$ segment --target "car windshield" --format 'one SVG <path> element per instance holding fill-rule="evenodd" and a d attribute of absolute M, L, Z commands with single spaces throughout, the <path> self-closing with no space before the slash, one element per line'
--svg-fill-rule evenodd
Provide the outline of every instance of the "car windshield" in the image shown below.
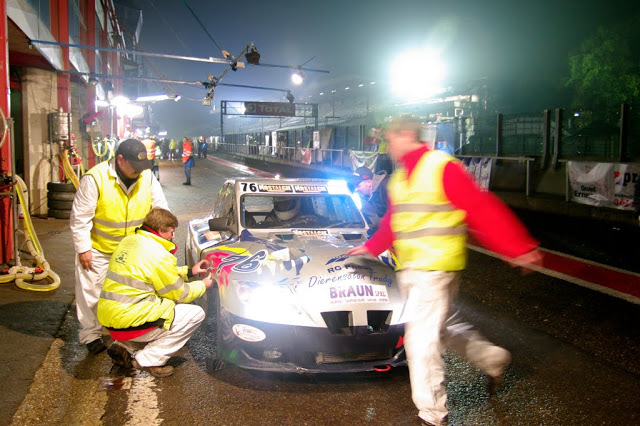
<path fill-rule="evenodd" d="M 242 207 L 241 211 L 243 227 L 250 229 L 306 228 L 364 228 L 365 225 L 359 210 L 350 196 L 341 194 L 285 195 L 257 195 L 247 194 L 242 197 L 241 203 Z"/>

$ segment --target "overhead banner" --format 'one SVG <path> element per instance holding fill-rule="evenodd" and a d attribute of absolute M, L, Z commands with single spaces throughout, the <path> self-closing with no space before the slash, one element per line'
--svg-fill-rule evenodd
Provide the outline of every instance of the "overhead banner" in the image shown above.
<path fill-rule="evenodd" d="M 295 104 L 291 103 L 277 102 L 244 102 L 245 110 L 244 114 L 247 115 L 274 116 L 295 116 Z"/>
<path fill-rule="evenodd" d="M 640 184 L 640 164 L 579 162 L 569 161 L 567 165 L 569 184 L 569 199 L 574 202 L 596 206 L 614 208 L 624 210 L 634 210 L 633 197 L 635 186 Z"/>

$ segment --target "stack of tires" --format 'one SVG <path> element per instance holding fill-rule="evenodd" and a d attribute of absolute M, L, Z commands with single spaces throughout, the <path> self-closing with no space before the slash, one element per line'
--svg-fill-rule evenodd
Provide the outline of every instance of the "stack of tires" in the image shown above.
<path fill-rule="evenodd" d="M 73 199 L 75 195 L 76 190 L 73 184 L 60 182 L 49 182 L 47 185 L 48 194 L 47 196 L 48 216 L 59 219 L 69 219 L 71 211 Z"/>

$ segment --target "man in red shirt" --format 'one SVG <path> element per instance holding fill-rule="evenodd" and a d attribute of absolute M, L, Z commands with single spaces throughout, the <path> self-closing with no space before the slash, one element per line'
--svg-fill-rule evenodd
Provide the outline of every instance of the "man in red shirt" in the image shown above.
<path fill-rule="evenodd" d="M 504 256 L 509 263 L 525 267 L 542 262 L 542 255 L 536 248 L 538 244 L 511 211 L 495 196 L 479 187 L 456 159 L 442 151 L 430 150 L 420 140 L 421 122 L 411 117 L 397 117 L 389 126 L 385 134 L 390 155 L 399 164 L 388 184 L 389 208 L 379 225 L 379 230 L 365 244 L 350 249 L 346 255 L 378 255 L 393 246 L 398 259 L 397 278 L 400 289 L 407 298 L 404 317 L 406 321 L 404 342 L 409 368 L 413 400 L 419 411 L 419 420 L 425 424 L 442 425 L 447 423 L 446 391 L 444 385 L 444 363 L 442 355 L 447 347 L 453 348 L 472 363 L 486 372 L 494 386 L 502 381 L 504 371 L 511 359 L 509 352 L 489 342 L 468 324 L 461 321 L 453 305 L 459 288 L 462 271 L 466 265 L 466 235 L 469 230 L 482 245 Z"/>
<path fill-rule="evenodd" d="M 191 185 L 191 168 L 195 166 L 194 156 L 193 151 L 193 145 L 190 139 L 186 137 L 183 138 L 182 153 L 182 161 L 184 165 L 186 180 L 182 185 Z"/>

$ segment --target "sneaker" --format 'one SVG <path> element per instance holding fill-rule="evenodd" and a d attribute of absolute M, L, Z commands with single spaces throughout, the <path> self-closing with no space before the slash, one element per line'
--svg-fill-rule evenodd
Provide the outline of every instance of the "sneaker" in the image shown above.
<path fill-rule="evenodd" d="M 191 183 L 189 182 L 184 182 L 183 185 L 191 185 Z"/>
<path fill-rule="evenodd" d="M 101 338 L 98 338 L 87 344 L 86 345 L 88 352 L 93 355 L 97 355 L 107 349 L 106 345 L 104 343 Z"/>
<path fill-rule="evenodd" d="M 107 353 L 112 360 L 114 364 L 126 369 L 130 369 L 133 368 L 132 359 L 131 355 L 125 346 L 115 340 L 108 348 Z"/>
<path fill-rule="evenodd" d="M 145 367 L 141 366 L 134 358 L 132 362 L 133 367 L 139 370 L 146 371 L 150 373 L 153 377 L 162 378 L 167 377 L 172 375 L 174 371 L 174 367 L 167 365 L 161 366 Z"/>
<path fill-rule="evenodd" d="M 488 393 L 494 395 L 503 386 L 504 382 L 504 377 L 505 371 L 511 362 L 511 357 L 510 353 L 506 350 L 502 348 L 496 347 L 496 350 L 500 351 L 495 363 L 492 367 L 488 372 L 489 380 L 487 387 Z"/>

